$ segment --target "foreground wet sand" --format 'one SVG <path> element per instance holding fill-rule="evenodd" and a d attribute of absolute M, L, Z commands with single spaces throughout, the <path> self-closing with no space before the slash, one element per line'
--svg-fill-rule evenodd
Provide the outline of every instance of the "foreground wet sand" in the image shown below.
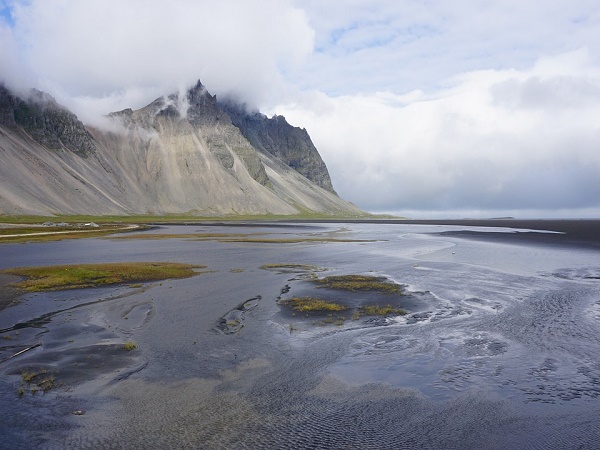
<path fill-rule="evenodd" d="M 596 361 L 599 325 L 594 316 L 599 296 L 597 253 L 566 245 L 555 252 L 551 244 L 532 241 L 524 250 L 509 241 L 473 241 L 452 235 L 461 229 L 392 226 L 384 232 L 376 227 L 340 224 L 269 226 L 262 224 L 247 229 L 277 238 L 340 236 L 356 241 L 276 243 L 197 241 L 186 239 L 144 240 L 93 240 L 2 247 L 4 265 L 57 264 L 149 259 L 207 265 L 208 272 L 189 279 L 29 295 L 0 312 L 0 360 L 32 346 L 24 354 L 2 361 L 0 448 L 554 448 L 573 444 L 592 447 L 600 442 L 598 391 L 593 382 L 600 374 Z M 323 323 L 324 317 L 293 313 L 278 302 L 293 295 L 318 295 L 355 304 L 372 301 L 375 294 L 322 291 L 306 281 L 307 272 L 264 270 L 263 264 L 294 264 L 325 268 L 328 275 L 357 273 L 382 276 L 404 285 L 410 294 L 398 300 L 407 316 L 345 318 L 344 323 Z M 45 393 L 23 377 L 23 371 L 53 374 L 55 384 Z M 215 232 L 215 226 L 174 227 L 181 234 Z M 244 232 L 240 226 L 219 226 L 223 232 Z M 133 342 L 136 348 L 126 351 L 124 343 Z M 483 231 L 467 229 L 472 237 Z M 151 232 L 174 232 L 165 227 Z"/>

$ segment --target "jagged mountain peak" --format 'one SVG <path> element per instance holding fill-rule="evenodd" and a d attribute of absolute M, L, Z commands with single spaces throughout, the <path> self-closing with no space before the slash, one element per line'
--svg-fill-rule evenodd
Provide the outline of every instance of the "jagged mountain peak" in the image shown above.
<path fill-rule="evenodd" d="M 195 85 L 189 88 L 187 92 L 187 94 L 190 99 L 201 96 L 206 96 L 212 98 L 216 100 L 216 95 L 212 95 L 208 92 L 207 88 L 203 85 L 200 79 L 198 79 Z"/>
<path fill-rule="evenodd" d="M 118 119 L 126 126 L 141 126 L 145 127 L 152 126 L 156 118 L 164 117 L 176 120 L 186 120 L 195 126 L 207 126 L 219 124 L 230 125 L 231 121 L 230 117 L 221 107 L 215 95 L 211 95 L 199 79 L 196 84 L 184 92 L 175 92 L 158 98 L 146 106 L 134 111 L 129 108 L 108 114 L 109 118 Z"/>
<path fill-rule="evenodd" d="M 220 106 L 215 95 L 211 95 L 201 82 L 198 80 L 197 84 L 188 90 L 187 95 L 187 118 L 191 123 L 196 124 L 213 125 L 217 123 L 224 124 L 231 124 L 231 120 L 229 116 Z"/>

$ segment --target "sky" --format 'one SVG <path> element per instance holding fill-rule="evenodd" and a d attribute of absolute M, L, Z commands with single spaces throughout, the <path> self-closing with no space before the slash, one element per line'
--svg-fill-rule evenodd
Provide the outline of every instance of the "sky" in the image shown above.
<path fill-rule="evenodd" d="M 600 217 L 600 4 L 595 0 L 502 1 L 476 0 L 210 0 L 0 0 L 0 80 L 16 92 L 35 87 L 48 92 L 87 123 L 99 124 L 104 114 L 129 107 L 140 108 L 161 95 L 188 88 L 199 79 L 211 93 L 235 98 L 270 115 L 284 115 L 291 124 L 306 128 L 326 163 L 338 194 L 367 211 L 417 218 L 444 217 Z"/>

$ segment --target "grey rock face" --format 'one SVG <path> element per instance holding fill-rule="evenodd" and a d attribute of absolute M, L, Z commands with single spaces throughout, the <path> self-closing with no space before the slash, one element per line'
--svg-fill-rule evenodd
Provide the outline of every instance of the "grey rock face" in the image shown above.
<path fill-rule="evenodd" d="M 0 123 L 9 126 L 20 126 L 38 143 L 48 148 L 56 150 L 65 148 L 83 157 L 88 156 L 96 150 L 96 146 L 92 137 L 75 115 L 56 103 L 55 99 L 46 93 L 33 89 L 28 98 L 24 99 L 13 96 L 4 86 L 0 86 Z"/>
<path fill-rule="evenodd" d="M 290 125 L 283 116 L 276 116 L 270 118 L 258 112 L 247 112 L 244 107 L 231 101 L 227 101 L 222 104 L 223 109 L 229 114 L 234 125 L 238 127 L 249 142 L 260 151 L 273 155 L 319 186 L 335 194 L 327 168 L 306 130 Z"/>
<path fill-rule="evenodd" d="M 16 98 L 0 83 L 0 125 L 12 127 L 16 126 L 14 114 L 16 107 Z"/>
<path fill-rule="evenodd" d="M 216 95 L 210 95 L 200 81 L 187 92 L 187 117 L 191 124 L 197 127 L 202 126 L 214 126 L 222 132 L 207 137 L 211 150 L 226 168 L 232 168 L 233 162 L 232 151 L 241 159 L 252 178 L 261 184 L 266 186 L 270 185 L 265 169 L 255 149 L 248 141 L 240 136 L 240 130 L 232 124 L 231 118 L 221 107 L 217 101 Z"/>
<path fill-rule="evenodd" d="M 187 116 L 188 120 L 194 125 L 198 126 L 207 125 L 214 125 L 218 124 L 226 126 L 232 124 L 231 118 L 220 106 L 217 101 L 216 95 L 211 95 L 202 84 L 199 80 L 196 85 L 187 92 L 187 103 L 188 101 Z"/>
<path fill-rule="evenodd" d="M 159 130 L 161 121 L 167 120 L 189 124 L 193 130 L 201 130 L 211 152 L 219 161 L 224 168 L 232 170 L 234 165 L 234 154 L 240 159 L 253 179 L 265 187 L 270 185 L 265 169 L 255 149 L 243 136 L 238 128 L 232 124 L 231 118 L 218 104 L 216 96 L 210 94 L 199 80 L 196 85 L 189 90 L 182 99 L 178 93 L 157 99 L 149 105 L 136 112 L 129 109 L 109 114 L 109 117 L 118 118 L 127 128 L 141 127 L 148 130 Z M 191 129 L 181 126 L 180 133 L 189 133 Z"/>

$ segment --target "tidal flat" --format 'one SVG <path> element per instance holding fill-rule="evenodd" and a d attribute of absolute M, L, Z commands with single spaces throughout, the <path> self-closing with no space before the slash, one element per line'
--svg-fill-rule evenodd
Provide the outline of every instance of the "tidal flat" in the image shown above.
<path fill-rule="evenodd" d="M 204 267 L 198 276 L 46 292 L 22 292 L 10 287 L 20 279 L 1 273 L 0 348 L 0 448 L 391 448 L 497 449 L 596 448 L 600 445 L 600 262 L 595 221 L 552 222 L 430 223 L 387 223 L 274 223 L 167 225 L 117 236 L 0 245 L 0 270 L 29 267 L 164 261 Z M 293 309 L 294 299 L 319 299 L 310 309 Z M 344 308 L 315 310 L 315 305 L 338 304 Z"/>

